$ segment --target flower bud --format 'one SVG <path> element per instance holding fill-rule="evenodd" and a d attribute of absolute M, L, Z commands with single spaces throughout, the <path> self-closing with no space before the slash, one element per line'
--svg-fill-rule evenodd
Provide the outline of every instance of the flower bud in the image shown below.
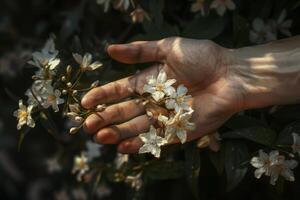
<path fill-rule="evenodd" d="M 70 112 L 66 113 L 67 117 L 71 118 L 75 118 L 79 115 L 77 113 L 73 112 Z"/>
<path fill-rule="evenodd" d="M 153 113 L 149 111 L 146 112 L 146 113 L 149 118 L 153 118 Z"/>
<path fill-rule="evenodd" d="M 101 112 L 105 110 L 106 106 L 103 104 L 101 105 L 97 105 L 96 110 L 97 112 Z"/>
<path fill-rule="evenodd" d="M 74 134 L 78 132 L 79 131 L 79 127 L 72 127 L 69 131 L 70 134 Z"/>
<path fill-rule="evenodd" d="M 79 94 L 78 93 L 78 91 L 77 90 L 73 90 L 72 94 L 75 95 Z"/>
<path fill-rule="evenodd" d="M 66 69 L 67 74 L 70 74 L 72 72 L 72 68 L 69 64 Z"/>
<path fill-rule="evenodd" d="M 62 76 L 61 79 L 64 83 L 66 81 L 66 77 L 64 76 Z"/>
<path fill-rule="evenodd" d="M 62 92 L 63 95 L 65 95 L 69 92 L 67 90 L 63 89 Z"/>
<path fill-rule="evenodd" d="M 72 83 L 70 82 L 68 82 L 67 85 L 67 87 L 71 88 L 72 87 Z"/>
<path fill-rule="evenodd" d="M 32 78 L 34 80 L 39 80 L 39 77 L 35 75 L 33 75 Z"/>
<path fill-rule="evenodd" d="M 98 79 L 97 81 L 93 82 L 90 87 L 93 88 L 97 87 L 99 83 Z"/>
<path fill-rule="evenodd" d="M 149 103 L 149 100 L 147 100 L 142 103 L 144 106 Z"/>
<path fill-rule="evenodd" d="M 79 116 L 76 116 L 75 119 L 75 121 L 79 123 L 83 122 L 83 118 Z"/>

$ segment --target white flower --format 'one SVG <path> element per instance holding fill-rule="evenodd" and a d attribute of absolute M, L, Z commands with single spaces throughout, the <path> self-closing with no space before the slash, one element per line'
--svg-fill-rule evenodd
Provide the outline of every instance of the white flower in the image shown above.
<path fill-rule="evenodd" d="M 77 173 L 77 181 L 81 181 L 82 180 L 82 176 L 90 169 L 88 163 L 88 159 L 84 153 L 85 152 L 81 152 L 81 154 L 74 157 L 74 160 L 72 172 L 73 174 Z"/>
<path fill-rule="evenodd" d="M 131 188 L 136 189 L 134 190 L 139 190 L 142 186 L 143 182 L 141 178 L 142 174 L 143 173 L 140 173 L 135 176 L 128 176 L 125 178 L 125 182 L 129 184 L 130 184 Z"/>
<path fill-rule="evenodd" d="M 145 133 L 139 135 L 139 137 L 142 141 L 144 144 L 139 150 L 139 152 L 140 154 L 149 152 L 158 158 L 160 157 L 160 153 L 161 151 L 160 146 L 167 144 L 167 140 L 157 135 L 157 133 L 156 129 L 152 126 L 151 125 L 149 132 Z"/>
<path fill-rule="evenodd" d="M 86 53 L 83 57 L 79 54 L 75 53 L 73 53 L 73 56 L 75 60 L 78 64 L 80 64 L 81 69 L 84 71 L 91 71 L 95 70 L 103 65 L 101 64 L 103 63 L 101 63 L 97 61 L 92 63 L 92 55 L 90 53 Z"/>
<path fill-rule="evenodd" d="M 97 2 L 96 0 L 97 4 L 105 6 L 104 7 L 104 12 L 107 12 L 109 8 L 111 1 L 112 0 L 97 0 Z"/>
<path fill-rule="evenodd" d="M 195 1 L 191 6 L 190 11 L 192 12 L 196 12 L 201 11 L 201 15 L 204 16 L 205 14 L 205 9 L 204 4 L 205 0 L 195 0 Z"/>
<path fill-rule="evenodd" d="M 269 20 L 266 24 L 262 19 L 258 18 L 256 18 L 252 23 L 253 30 L 250 30 L 250 41 L 253 43 L 259 44 L 271 41 L 277 39 L 277 36 L 275 28 L 275 23 L 273 20 Z"/>
<path fill-rule="evenodd" d="M 26 97 L 27 95 L 28 97 L 27 103 L 30 105 L 36 106 L 40 103 L 39 102 L 42 103 L 44 101 L 43 96 L 46 94 L 49 87 L 53 87 L 50 85 L 52 84 L 52 80 L 37 80 L 35 81 L 34 81 L 31 87 L 31 89 L 28 89 L 25 93 Z M 33 91 L 34 95 L 32 93 Z M 36 101 L 40 101 L 38 102 Z"/>
<path fill-rule="evenodd" d="M 61 94 L 60 90 L 54 89 L 52 86 L 47 89 L 47 93 L 42 95 L 45 100 L 42 104 L 43 107 L 45 108 L 49 108 L 51 106 L 55 112 L 58 112 L 59 110 L 58 104 L 59 105 L 63 103 L 64 103 L 64 99 L 60 98 Z"/>
<path fill-rule="evenodd" d="M 60 164 L 58 163 L 58 159 L 55 157 L 51 158 L 48 158 L 45 162 L 45 163 L 47 167 L 47 171 L 50 173 L 52 173 L 57 172 L 62 170 L 60 169 L 62 169 Z"/>
<path fill-rule="evenodd" d="M 193 111 L 185 112 L 184 113 L 182 109 L 178 112 L 177 112 L 175 116 L 170 118 L 167 117 L 162 115 L 159 116 L 158 119 L 160 121 L 164 124 L 166 128 L 165 131 L 165 138 L 169 141 L 170 141 L 176 136 L 180 139 L 181 143 L 185 143 L 187 138 L 187 131 L 191 131 L 195 129 L 195 124 L 189 121 L 192 116 Z"/>
<path fill-rule="evenodd" d="M 101 155 L 100 148 L 103 145 L 100 145 L 91 141 L 87 141 L 86 143 L 86 147 L 87 149 L 86 153 L 88 160 L 91 160 L 100 156 Z"/>
<path fill-rule="evenodd" d="M 264 173 L 266 176 L 270 176 L 270 183 L 274 186 L 276 182 L 280 174 L 282 176 L 287 180 L 289 181 L 293 181 L 295 180 L 294 175 L 291 169 L 293 169 L 297 166 L 297 162 L 294 160 L 285 160 L 285 158 L 283 155 L 279 155 L 279 151 L 271 151 L 269 155 L 264 152 L 261 149 L 259 152 L 259 157 L 253 157 L 250 162 L 253 167 L 257 168 L 254 173 L 255 177 L 259 179 Z"/>
<path fill-rule="evenodd" d="M 130 0 L 115 0 L 113 5 L 116 10 L 127 11 L 130 5 Z"/>
<path fill-rule="evenodd" d="M 48 39 L 43 48 L 41 51 L 42 52 L 34 52 L 32 55 L 32 61 L 29 61 L 28 63 L 35 66 L 39 68 L 46 68 L 52 70 L 54 70 L 59 63 L 60 63 L 60 59 L 56 58 L 57 54 L 58 56 L 58 52 L 55 48 L 55 45 L 53 39 L 51 38 L 49 39 Z"/>
<path fill-rule="evenodd" d="M 159 101 L 160 100 L 166 95 L 170 95 L 175 92 L 175 90 L 172 86 L 176 81 L 175 79 L 171 79 L 167 80 L 167 76 L 165 71 L 163 70 L 161 70 L 158 75 L 157 78 L 154 78 L 154 76 L 149 76 L 146 78 L 147 84 L 144 85 L 143 91 L 146 93 L 150 93 L 155 101 Z"/>
<path fill-rule="evenodd" d="M 22 127 L 23 126 L 27 124 L 28 126 L 32 128 L 35 127 L 35 123 L 31 116 L 32 108 L 33 110 L 33 105 L 30 105 L 27 107 L 24 105 L 22 100 L 19 100 L 19 108 L 18 110 L 14 112 L 14 116 L 17 117 L 18 121 L 17 128 L 19 131 Z"/>
<path fill-rule="evenodd" d="M 293 146 L 292 144 L 293 153 L 298 153 L 300 157 L 300 138 L 299 134 L 296 133 L 292 133 L 293 139 Z"/>
<path fill-rule="evenodd" d="M 276 22 L 277 28 L 283 35 L 291 37 L 290 36 L 292 35 L 289 29 L 291 28 L 292 24 L 292 20 L 285 20 L 285 19 L 287 15 L 287 14 L 286 10 L 283 10 L 280 15 L 277 21 Z"/>
<path fill-rule="evenodd" d="M 117 155 L 114 161 L 114 163 L 116 167 L 116 169 L 120 169 L 123 165 L 123 164 L 128 162 L 129 158 L 129 156 L 130 155 L 126 154 L 117 153 Z"/>
<path fill-rule="evenodd" d="M 218 15 L 223 16 L 226 11 L 226 9 L 230 10 L 234 10 L 236 7 L 233 1 L 231 0 L 214 0 L 210 6 L 210 8 L 215 9 L 218 14 Z"/>
<path fill-rule="evenodd" d="M 188 111 L 191 111 L 192 109 L 188 103 L 189 101 L 192 97 L 191 95 L 186 95 L 188 91 L 187 88 L 182 85 L 179 85 L 177 89 L 176 93 L 171 94 L 171 98 L 166 100 L 165 104 L 168 109 L 175 109 L 175 110 L 177 113 L 180 109 Z"/>

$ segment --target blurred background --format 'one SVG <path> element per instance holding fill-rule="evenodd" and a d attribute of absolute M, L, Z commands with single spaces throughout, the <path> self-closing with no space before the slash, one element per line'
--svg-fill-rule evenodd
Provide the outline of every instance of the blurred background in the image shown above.
<path fill-rule="evenodd" d="M 160 177 L 159 172 L 154 171 L 151 180 L 144 180 L 144 185 L 137 193 L 134 186 L 118 182 L 108 174 L 94 185 L 78 183 L 71 172 L 73 159 L 80 146 L 89 145 L 81 143 L 90 139 L 82 132 L 75 137 L 69 135 L 70 122 L 61 119 L 59 114 L 53 114 L 53 124 L 39 122 L 36 128 L 27 133 L 19 152 L 18 141 L 20 134 L 16 129 L 16 120 L 12 114 L 18 107 L 18 99 L 25 98 L 24 93 L 31 86 L 34 69 L 27 63 L 31 58 L 32 52 L 39 50 L 49 37 L 53 37 L 64 63 L 72 59 L 72 52 L 84 53 L 89 52 L 104 64 L 104 68 L 85 77 L 86 81 L 100 80 L 101 84 L 124 77 L 148 66 L 144 64 L 129 66 L 111 60 L 105 52 L 107 45 L 114 43 L 123 43 L 138 40 L 154 40 L 172 36 L 178 36 L 199 39 L 210 39 L 225 47 L 232 48 L 259 44 L 300 34 L 300 0 L 232 0 L 234 6 L 224 7 L 212 7 L 213 0 L 25 0 L 0 0 L 0 199 L 26 199 L 30 200 L 51 199 L 63 200 L 74 199 L 78 200 L 91 199 L 242 199 L 299 199 L 300 192 L 299 169 L 296 173 L 296 183 L 279 182 L 276 187 L 270 186 L 267 180 L 256 180 L 253 176 L 253 170 L 249 170 L 243 174 L 243 178 L 239 177 L 229 183 L 233 185 L 228 188 L 228 178 L 224 172 L 222 164 L 215 164 L 222 161 L 217 155 L 211 156 L 207 149 L 200 149 L 201 157 L 200 171 L 195 190 L 185 183 L 187 175 L 181 175 L 181 165 L 163 166 L 167 169 L 160 171 L 171 174 Z M 250 118 L 258 123 L 266 123 L 279 134 L 288 127 L 290 132 L 300 129 L 297 123 L 300 118 L 299 106 L 289 106 L 263 109 L 241 113 L 249 118 L 242 118 L 242 126 L 247 127 Z M 116 162 L 115 146 L 95 146 L 100 161 L 107 164 Z M 176 156 L 170 156 L 166 159 L 181 160 L 184 153 L 180 150 L 175 149 Z M 47 129 L 53 125 L 56 131 L 54 135 L 48 134 Z M 243 141 L 251 150 L 251 142 Z M 144 162 L 132 156 L 133 161 Z M 223 127 L 219 132 L 226 131 L 228 127 Z M 92 174 L 92 180 L 100 174 Z M 231 125 L 241 122 L 232 120 Z M 196 196 L 193 191 L 199 191 Z M 55 160 L 58 156 L 60 161 Z"/>

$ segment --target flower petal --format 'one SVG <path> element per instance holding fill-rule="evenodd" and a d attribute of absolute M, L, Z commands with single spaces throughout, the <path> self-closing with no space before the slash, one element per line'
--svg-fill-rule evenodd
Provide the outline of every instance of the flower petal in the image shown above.
<path fill-rule="evenodd" d="M 159 91 L 154 91 L 156 92 L 152 93 L 152 96 L 155 101 L 158 101 L 162 99 L 165 95 L 163 92 Z"/>

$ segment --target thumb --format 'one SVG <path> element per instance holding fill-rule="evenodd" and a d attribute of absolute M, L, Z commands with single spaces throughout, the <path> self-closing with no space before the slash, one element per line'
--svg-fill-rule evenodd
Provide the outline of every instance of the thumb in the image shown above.
<path fill-rule="evenodd" d="M 109 55 L 114 59 L 120 62 L 128 64 L 142 63 L 149 62 L 159 62 L 165 59 L 165 54 L 161 47 L 162 41 L 163 40 L 158 40 L 160 41 L 141 41 L 133 42 L 128 44 L 124 44 L 110 45 L 107 50 Z"/>

